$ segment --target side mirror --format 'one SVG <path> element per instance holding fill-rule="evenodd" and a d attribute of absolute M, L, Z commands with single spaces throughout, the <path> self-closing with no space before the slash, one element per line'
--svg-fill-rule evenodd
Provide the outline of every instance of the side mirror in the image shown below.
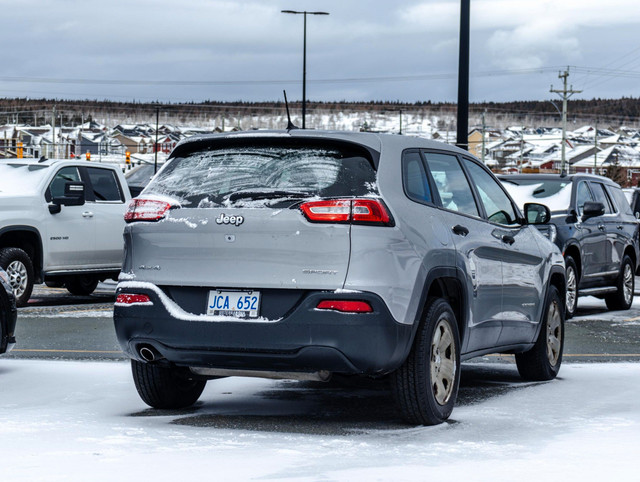
<path fill-rule="evenodd" d="M 549 208 L 545 205 L 537 203 L 526 203 L 524 206 L 524 213 L 527 224 L 537 225 L 538 224 L 547 224 L 551 218 L 551 214 Z"/>
<path fill-rule="evenodd" d="M 59 206 L 63 205 L 68 206 L 81 206 L 85 204 L 85 186 L 83 182 L 67 181 L 65 184 L 64 196 L 59 197 L 55 197 L 52 199 L 52 203 Z"/>
<path fill-rule="evenodd" d="M 595 217 L 603 215 L 605 211 L 603 202 L 598 202 L 586 201 L 583 207 L 583 212 L 582 219 L 583 221 L 589 218 Z"/>

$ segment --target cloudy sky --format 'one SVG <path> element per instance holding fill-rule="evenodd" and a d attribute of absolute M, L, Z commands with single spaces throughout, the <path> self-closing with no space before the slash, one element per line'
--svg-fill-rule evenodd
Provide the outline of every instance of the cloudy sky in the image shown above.
<path fill-rule="evenodd" d="M 3 22 L 0 31 L 0 97 L 131 100 L 168 102 L 213 100 L 236 101 L 278 100 L 285 88 L 291 100 L 301 99 L 303 18 L 279 12 L 283 9 L 328 11 L 331 15 L 308 17 L 307 46 L 307 98 L 314 100 L 343 100 L 456 101 L 460 0 L 260 0 L 238 1 L 204 0 L 0 0 Z M 583 98 L 640 97 L 640 1 L 630 0 L 471 0 L 471 63 L 470 101 L 551 99 L 550 84 L 559 89 L 558 71 L 570 66 L 570 82 Z"/>

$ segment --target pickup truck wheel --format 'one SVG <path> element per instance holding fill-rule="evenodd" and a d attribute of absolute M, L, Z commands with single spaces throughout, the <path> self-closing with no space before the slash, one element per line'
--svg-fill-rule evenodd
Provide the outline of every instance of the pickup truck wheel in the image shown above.
<path fill-rule="evenodd" d="M 620 274 L 616 283 L 617 290 L 615 293 L 605 296 L 605 301 L 608 309 L 613 310 L 626 310 L 630 308 L 632 304 L 634 295 L 634 269 L 632 259 L 628 256 L 624 256 L 621 266 Z"/>
<path fill-rule="evenodd" d="M 66 289 L 73 295 L 86 296 L 92 294 L 95 290 L 99 282 L 98 278 L 88 275 L 78 275 L 67 278 L 65 285 Z"/>
<path fill-rule="evenodd" d="M 456 402 L 460 376 L 460 343 L 455 315 L 449 303 L 441 298 L 435 298 L 429 304 L 425 318 L 418 329 L 411 352 L 405 362 L 392 376 L 392 386 L 394 397 L 403 417 L 411 423 L 426 425 L 434 425 L 444 422 L 450 415 Z"/>
<path fill-rule="evenodd" d="M 26 252 L 18 248 L 11 247 L 9 248 L 4 248 L 0 250 L 0 266 L 5 270 L 9 277 L 9 282 L 16 298 L 16 306 L 21 307 L 26 306 L 33 290 L 34 276 L 33 264 Z"/>
<path fill-rule="evenodd" d="M 159 409 L 179 409 L 191 406 L 198 400 L 206 384 L 206 380 L 199 380 L 188 377 L 188 372 L 174 368 L 166 367 L 140 362 L 136 360 L 131 360 L 132 373 L 136 388 L 142 400 L 151 407 Z"/>
<path fill-rule="evenodd" d="M 576 264 L 574 260 L 570 255 L 565 259 L 566 271 L 566 306 L 565 315 L 567 320 L 573 317 L 577 309 L 578 299 L 578 292 L 579 276 Z"/>
<path fill-rule="evenodd" d="M 555 378 L 559 370 L 562 361 L 564 337 L 564 304 L 556 287 L 551 285 L 547 299 L 542 325 L 535 344 L 529 351 L 515 354 L 516 363 L 519 374 L 524 380 L 546 381 Z"/>

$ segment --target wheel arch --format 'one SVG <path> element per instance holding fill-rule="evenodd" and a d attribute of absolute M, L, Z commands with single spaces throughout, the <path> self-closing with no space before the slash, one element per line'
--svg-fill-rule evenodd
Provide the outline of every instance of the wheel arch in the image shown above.
<path fill-rule="evenodd" d="M 463 273 L 458 269 L 451 267 L 441 267 L 432 269 L 427 276 L 416 317 L 416 323 L 414 323 L 412 335 L 412 346 L 420 323 L 424 320 L 428 306 L 429 300 L 438 297 L 445 299 L 451 307 L 456 317 L 460 341 L 460 346 L 463 347 L 466 334 L 467 300 Z"/>
<path fill-rule="evenodd" d="M 42 239 L 39 231 L 34 226 L 20 225 L 4 227 L 0 229 L 0 249 L 9 247 L 21 249 L 25 251 L 32 261 L 34 269 L 35 281 L 39 283 L 43 280 L 42 272 L 43 268 L 43 250 Z"/>
<path fill-rule="evenodd" d="M 582 273 L 582 268 L 580 251 L 578 245 L 572 244 L 565 249 L 563 254 L 565 258 L 571 256 L 575 263 L 578 273 L 578 275 L 581 279 Z"/>

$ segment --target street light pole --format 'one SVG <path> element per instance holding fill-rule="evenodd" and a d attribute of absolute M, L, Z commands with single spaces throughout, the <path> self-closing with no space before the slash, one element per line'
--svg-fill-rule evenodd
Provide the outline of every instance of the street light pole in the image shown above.
<path fill-rule="evenodd" d="M 305 129 L 306 127 L 306 41 L 307 19 L 307 15 L 329 15 L 328 12 L 315 11 L 317 12 L 300 11 L 288 10 L 282 10 L 281 13 L 294 14 L 301 14 L 304 16 L 303 39 L 303 71 L 302 94 L 302 128 Z"/>

